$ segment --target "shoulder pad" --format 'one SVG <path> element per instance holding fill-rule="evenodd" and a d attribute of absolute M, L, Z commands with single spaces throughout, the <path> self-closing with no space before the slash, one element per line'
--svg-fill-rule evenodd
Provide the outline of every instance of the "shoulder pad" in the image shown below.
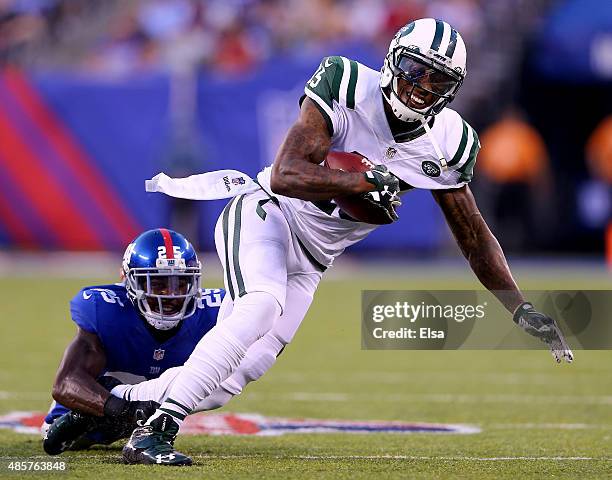
<path fill-rule="evenodd" d="M 103 286 L 87 287 L 81 290 L 80 294 L 83 300 L 95 299 L 99 299 L 109 304 L 116 304 L 122 307 L 125 306 L 126 295 L 122 295 L 121 289 L 119 289 L 114 286 L 105 285 Z"/>
<path fill-rule="evenodd" d="M 340 56 L 332 56 L 324 58 L 315 73 L 306 84 L 304 94 L 313 100 L 325 119 L 330 135 L 333 136 L 338 124 L 338 112 L 334 112 L 334 103 L 350 109 L 355 109 L 355 94 L 357 87 L 358 66 L 356 62 Z"/>
<path fill-rule="evenodd" d="M 327 107 L 333 108 L 333 101 L 337 102 L 341 105 L 353 109 L 355 105 L 355 93 L 357 81 L 358 67 L 357 62 L 340 56 L 332 56 L 324 58 L 315 73 L 307 83 L 305 89 L 309 90 L 319 97 Z M 306 91 L 307 96 L 310 92 Z"/>

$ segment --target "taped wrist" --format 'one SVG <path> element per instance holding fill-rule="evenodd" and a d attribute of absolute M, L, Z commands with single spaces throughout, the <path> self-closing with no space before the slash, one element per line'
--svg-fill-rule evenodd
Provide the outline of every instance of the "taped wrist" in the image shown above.
<path fill-rule="evenodd" d="M 529 302 L 525 302 L 523 303 L 517 307 L 513 315 L 513 321 L 517 324 L 519 324 L 519 321 L 523 314 L 535 311 L 535 307 Z"/>
<path fill-rule="evenodd" d="M 109 417 L 117 417 L 125 413 L 128 407 L 128 402 L 125 400 L 110 394 L 104 405 L 104 416 Z"/>

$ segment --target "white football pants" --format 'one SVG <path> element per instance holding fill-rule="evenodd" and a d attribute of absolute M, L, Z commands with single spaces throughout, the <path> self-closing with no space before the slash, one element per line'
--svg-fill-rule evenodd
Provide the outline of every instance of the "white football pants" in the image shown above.
<path fill-rule="evenodd" d="M 235 395 L 240 394 L 248 383 L 258 379 L 273 365 L 282 349 L 291 341 L 309 308 L 315 291 L 323 273 L 312 264 L 289 227 L 280 209 L 265 192 L 259 191 L 233 200 L 221 215 L 215 229 L 215 240 L 219 257 L 223 266 L 226 295 L 219 313 L 217 324 L 221 326 L 234 310 L 234 305 L 249 297 L 249 293 L 264 292 L 274 297 L 281 310 L 281 315 L 275 319 L 270 330 L 250 345 L 236 370 L 216 389 L 199 403 L 194 411 L 208 410 L 222 406 Z M 167 397 L 183 366 L 166 370 L 159 378 L 131 386 L 121 386 L 113 388 L 113 394 L 132 400 L 154 400 L 160 403 Z M 249 318 L 238 319 L 245 322 L 243 328 L 248 329 Z M 193 354 L 189 361 L 193 363 L 197 357 Z"/>

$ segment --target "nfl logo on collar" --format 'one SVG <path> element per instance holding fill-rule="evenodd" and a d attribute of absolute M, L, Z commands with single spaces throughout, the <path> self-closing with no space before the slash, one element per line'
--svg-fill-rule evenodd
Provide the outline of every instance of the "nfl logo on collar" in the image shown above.
<path fill-rule="evenodd" d="M 153 359 L 157 361 L 159 361 L 163 359 L 164 358 L 165 350 L 161 349 L 155 349 L 153 353 Z"/>

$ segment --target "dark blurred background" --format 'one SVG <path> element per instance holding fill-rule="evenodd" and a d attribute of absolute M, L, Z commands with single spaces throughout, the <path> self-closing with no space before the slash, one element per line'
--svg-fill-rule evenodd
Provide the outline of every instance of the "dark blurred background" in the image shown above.
<path fill-rule="evenodd" d="M 463 35 L 468 49 L 468 77 L 452 106 L 478 130 L 482 145 L 472 186 L 484 215 L 508 252 L 517 255 L 564 255 L 602 259 L 612 251 L 612 0 L 312 0 L 148 0 L 91 2 L 84 0 L 0 0 L 0 246 L 5 250 L 120 250 L 142 229 L 165 225 L 184 232 L 203 250 L 214 251 L 212 230 L 223 202 L 183 202 L 144 193 L 144 180 L 162 170 L 177 177 L 219 168 L 236 168 L 252 175 L 271 162 L 287 128 L 297 115 L 300 92 L 324 55 L 344 55 L 379 70 L 394 31 L 413 19 L 430 16 L 447 20 Z M 351 251 L 364 254 L 374 247 L 405 256 L 441 256 L 455 248 L 428 191 L 407 195 L 400 223 L 380 229 Z"/>

